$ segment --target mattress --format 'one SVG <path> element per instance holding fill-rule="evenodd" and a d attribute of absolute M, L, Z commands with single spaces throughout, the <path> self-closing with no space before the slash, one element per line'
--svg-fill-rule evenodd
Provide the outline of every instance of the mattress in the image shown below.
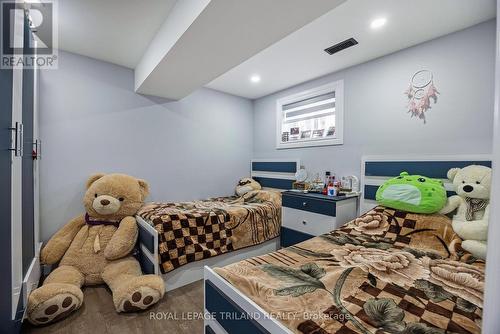
<path fill-rule="evenodd" d="M 153 226 L 158 233 L 159 262 L 162 273 L 166 273 L 188 263 L 208 258 L 243 248 L 259 244 L 279 236 L 281 221 L 281 193 L 273 191 L 256 190 L 249 193 L 242 197 L 221 197 L 200 201 L 172 203 L 147 203 L 137 214 Z"/>
<path fill-rule="evenodd" d="M 281 250 L 235 263 L 215 270 L 221 276 L 295 333 L 449 333 L 480 333 L 482 313 L 485 263 L 475 258 L 461 248 L 461 239 L 453 232 L 450 219 L 442 215 L 428 215 L 414 214 L 378 207 L 368 213 L 329 233 Z"/>

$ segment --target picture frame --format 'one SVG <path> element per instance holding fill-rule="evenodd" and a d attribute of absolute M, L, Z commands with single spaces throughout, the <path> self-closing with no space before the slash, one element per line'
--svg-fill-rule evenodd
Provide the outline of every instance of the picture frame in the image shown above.
<path fill-rule="evenodd" d="M 312 131 L 310 130 L 305 130 L 307 131 L 302 131 L 301 133 L 301 137 L 299 138 L 303 139 L 307 139 L 311 138 L 311 135 Z"/>
<path fill-rule="evenodd" d="M 318 130 L 314 130 L 312 134 L 312 138 L 319 138 L 323 137 L 324 133 L 324 129 L 316 129 Z"/>

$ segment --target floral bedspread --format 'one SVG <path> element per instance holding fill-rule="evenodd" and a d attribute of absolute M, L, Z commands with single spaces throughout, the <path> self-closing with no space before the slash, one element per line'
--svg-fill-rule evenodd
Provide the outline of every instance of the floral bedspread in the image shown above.
<path fill-rule="evenodd" d="M 279 236 L 281 221 L 281 193 L 273 191 L 256 190 L 248 193 L 241 197 L 223 197 L 200 201 L 172 203 L 149 203 L 141 208 L 138 215 L 150 222 L 158 232 L 159 238 L 159 262 L 162 273 L 166 273 L 188 263 L 230 252 L 242 248 L 259 244 Z"/>
<path fill-rule="evenodd" d="M 332 232 L 266 255 L 249 259 L 215 270 L 223 277 L 270 314 L 296 333 L 399 333 L 403 334 L 470 333 L 480 333 L 483 299 L 484 275 L 484 262 L 476 259 L 461 248 L 461 239 L 453 232 L 450 219 L 442 215 L 427 215 L 413 214 L 378 207 Z"/>

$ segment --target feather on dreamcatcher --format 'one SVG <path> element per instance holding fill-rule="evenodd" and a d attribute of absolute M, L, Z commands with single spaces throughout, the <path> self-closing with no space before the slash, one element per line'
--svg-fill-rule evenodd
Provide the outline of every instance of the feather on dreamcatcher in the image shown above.
<path fill-rule="evenodd" d="M 436 88 L 433 81 L 433 73 L 428 70 L 420 70 L 413 75 L 411 79 L 409 88 L 405 92 L 408 98 L 408 113 L 410 113 L 412 117 L 416 117 L 423 120 L 426 124 L 425 112 L 431 108 L 431 98 L 436 105 L 438 96 L 439 93 Z"/>

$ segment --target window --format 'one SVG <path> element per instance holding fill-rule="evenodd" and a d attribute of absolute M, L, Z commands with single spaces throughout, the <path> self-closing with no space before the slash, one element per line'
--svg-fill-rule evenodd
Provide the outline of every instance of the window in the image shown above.
<path fill-rule="evenodd" d="M 343 81 L 338 81 L 277 100 L 277 148 L 280 149 L 315 146 L 336 145 L 343 144 Z"/>

